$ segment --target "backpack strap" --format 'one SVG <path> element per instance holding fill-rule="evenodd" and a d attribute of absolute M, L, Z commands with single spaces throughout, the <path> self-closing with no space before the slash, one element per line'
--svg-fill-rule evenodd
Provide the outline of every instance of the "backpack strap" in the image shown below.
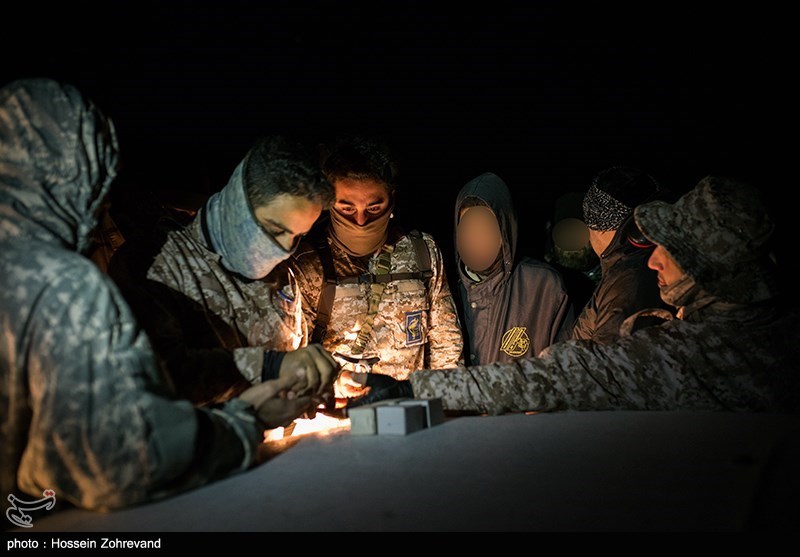
<path fill-rule="evenodd" d="M 333 259 L 327 239 L 326 234 L 317 234 L 313 242 L 322 266 L 324 280 L 318 301 L 317 308 L 317 314 L 315 326 L 311 336 L 311 342 L 321 344 L 331 317 L 338 281 L 334 266 Z"/>
<path fill-rule="evenodd" d="M 430 252 L 421 232 L 417 230 L 412 230 L 409 235 L 416 252 L 418 267 L 427 288 L 427 281 L 431 278 L 433 274 L 432 270 Z"/>
<path fill-rule="evenodd" d="M 317 316 L 315 326 L 311 336 L 311 343 L 322 343 L 332 314 L 337 285 L 352 284 L 360 284 L 381 285 L 380 290 L 381 294 L 386 284 L 393 281 L 414 279 L 423 281 L 427 292 L 429 287 L 428 282 L 432 276 L 430 252 L 421 232 L 413 229 L 408 235 L 415 250 L 419 270 L 414 272 L 396 273 L 389 273 L 391 249 L 382 251 L 377 262 L 376 274 L 366 273 L 359 275 L 347 277 L 337 277 L 331 252 L 326 233 L 316 234 L 313 240 L 313 244 L 322 265 L 324 281 L 317 304 Z M 382 262 L 381 257 L 385 258 Z"/>

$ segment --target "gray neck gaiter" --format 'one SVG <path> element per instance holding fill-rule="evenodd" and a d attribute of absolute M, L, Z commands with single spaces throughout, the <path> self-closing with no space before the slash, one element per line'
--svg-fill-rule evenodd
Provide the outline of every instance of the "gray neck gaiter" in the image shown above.
<path fill-rule="evenodd" d="M 213 251 L 221 256 L 221 263 L 227 269 L 250 279 L 260 279 L 264 277 L 281 262 L 289 257 L 292 253 L 283 249 L 262 227 L 257 221 L 245 193 L 243 174 L 245 159 L 235 169 L 227 185 L 208 200 L 204 208 L 206 223 L 206 228 Z"/>

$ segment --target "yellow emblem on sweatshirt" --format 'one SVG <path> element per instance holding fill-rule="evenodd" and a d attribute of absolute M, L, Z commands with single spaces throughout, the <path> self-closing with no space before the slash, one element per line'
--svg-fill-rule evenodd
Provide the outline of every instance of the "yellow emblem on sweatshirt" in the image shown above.
<path fill-rule="evenodd" d="M 528 351 L 530 344 L 530 340 L 526 332 L 526 327 L 513 327 L 505 332 L 501 341 L 501 351 L 513 357 L 518 357 L 523 355 Z"/>

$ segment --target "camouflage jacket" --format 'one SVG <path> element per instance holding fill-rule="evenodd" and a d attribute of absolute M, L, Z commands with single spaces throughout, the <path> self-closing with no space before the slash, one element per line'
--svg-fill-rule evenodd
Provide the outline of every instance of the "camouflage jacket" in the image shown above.
<path fill-rule="evenodd" d="M 441 397 L 447 409 L 484 412 L 494 414 L 518 411 L 601 410 L 723 410 L 746 411 L 795 411 L 800 410 L 798 384 L 800 373 L 800 330 L 797 315 L 781 314 L 774 305 L 734 305 L 717 300 L 685 316 L 656 326 L 641 329 L 612 343 L 604 345 L 589 341 L 569 341 L 552 345 L 541 353 L 539 359 L 524 359 L 511 364 L 495 364 L 445 371 L 420 371 L 409 377 L 416 397 Z"/>
<path fill-rule="evenodd" d="M 445 274 L 440 251 L 430 235 L 422 234 L 431 256 L 432 275 L 427 286 L 422 280 L 408 279 L 389 282 L 383 292 L 373 324 L 373 329 L 362 356 L 381 358 L 372 371 L 403 379 L 416 370 L 430 368 L 444 369 L 457 366 L 462 353 L 463 341 L 456 310 Z M 331 317 L 323 342 L 324 348 L 331 352 L 349 353 L 351 345 L 367 313 L 370 291 L 369 284 L 346 284 L 337 286 Z M 313 330 L 316 320 L 318 304 L 324 281 L 322 265 L 311 240 L 306 238 L 291 259 L 302 292 L 303 308 L 309 332 Z M 391 273 L 402 273 L 419 271 L 416 252 L 410 238 L 400 232 L 398 227 L 390 226 L 389 243 L 395 247 L 391 255 Z M 328 242 L 332 254 L 335 271 L 339 277 L 348 277 L 368 273 L 374 273 L 377 257 L 354 258 L 332 243 Z"/>
<path fill-rule="evenodd" d="M 263 280 L 250 280 L 239 276 L 222 267 L 219 256 L 211 250 L 202 230 L 202 209 L 188 226 L 168 233 L 166 241 L 147 272 L 148 296 L 143 301 L 142 318 L 157 350 L 165 358 L 179 393 L 198 404 L 228 400 L 253 384 L 261 381 L 262 366 L 265 350 L 290 351 L 307 344 L 307 335 L 298 286 L 289 267 L 284 264 L 278 266 Z"/>
<path fill-rule="evenodd" d="M 113 129 L 96 108 L 73 88 L 43 79 L 13 83 L 0 91 L 0 368 L 0 491 L 3 497 L 19 490 L 38 500 L 46 489 L 55 490 L 56 498 L 89 509 L 108 510 L 159 498 L 201 484 L 251 462 L 263 430 L 257 426 L 249 406 L 238 400 L 213 410 L 195 410 L 188 401 L 177 401 L 149 343 L 115 285 L 78 251 L 87 247 L 99 205 L 115 174 L 117 144 Z"/>

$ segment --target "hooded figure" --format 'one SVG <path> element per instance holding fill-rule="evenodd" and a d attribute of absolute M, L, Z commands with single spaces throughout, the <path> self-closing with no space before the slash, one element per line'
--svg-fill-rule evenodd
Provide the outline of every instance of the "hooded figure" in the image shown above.
<path fill-rule="evenodd" d="M 113 125 L 73 87 L 46 80 L 17 81 L 0 90 L 0 385 L 0 494 L 22 492 L 39 499 L 45 490 L 54 490 L 56 498 L 89 509 L 113 509 L 169 495 L 250 465 L 263 432 L 249 406 L 239 399 L 213 411 L 195 410 L 189 402 L 174 400 L 169 382 L 158 365 L 148 340 L 113 283 L 88 259 L 79 255 L 88 248 L 100 207 L 116 174 L 118 147 Z"/>
<path fill-rule="evenodd" d="M 517 255 L 517 218 L 508 188 L 504 181 L 492 173 L 485 173 L 466 184 L 458 194 L 455 209 L 457 260 L 460 296 L 463 303 L 464 322 L 467 333 L 465 362 L 470 366 L 498 362 L 507 363 L 523 357 L 533 357 L 556 340 L 563 329 L 572 326 L 573 312 L 561 274 L 548 264 Z"/>
<path fill-rule="evenodd" d="M 627 334 L 627 326 L 637 315 L 631 316 L 622 327 L 623 335 L 609 345 L 590 341 L 569 341 L 553 344 L 536 358 L 526 358 L 512 364 L 492 364 L 446 371 L 420 371 L 411 376 L 404 395 L 425 398 L 442 398 L 445 409 L 497 413 L 520 411 L 599 410 L 658 410 L 798 412 L 800 405 L 800 322 L 795 310 L 776 303 L 774 272 L 766 250 L 773 225 L 756 190 L 737 182 L 712 176 L 706 178 L 674 204 L 657 201 L 638 206 L 634 214 L 638 226 L 656 247 L 648 263 L 657 272 L 663 300 L 678 308 L 677 318 Z"/>

